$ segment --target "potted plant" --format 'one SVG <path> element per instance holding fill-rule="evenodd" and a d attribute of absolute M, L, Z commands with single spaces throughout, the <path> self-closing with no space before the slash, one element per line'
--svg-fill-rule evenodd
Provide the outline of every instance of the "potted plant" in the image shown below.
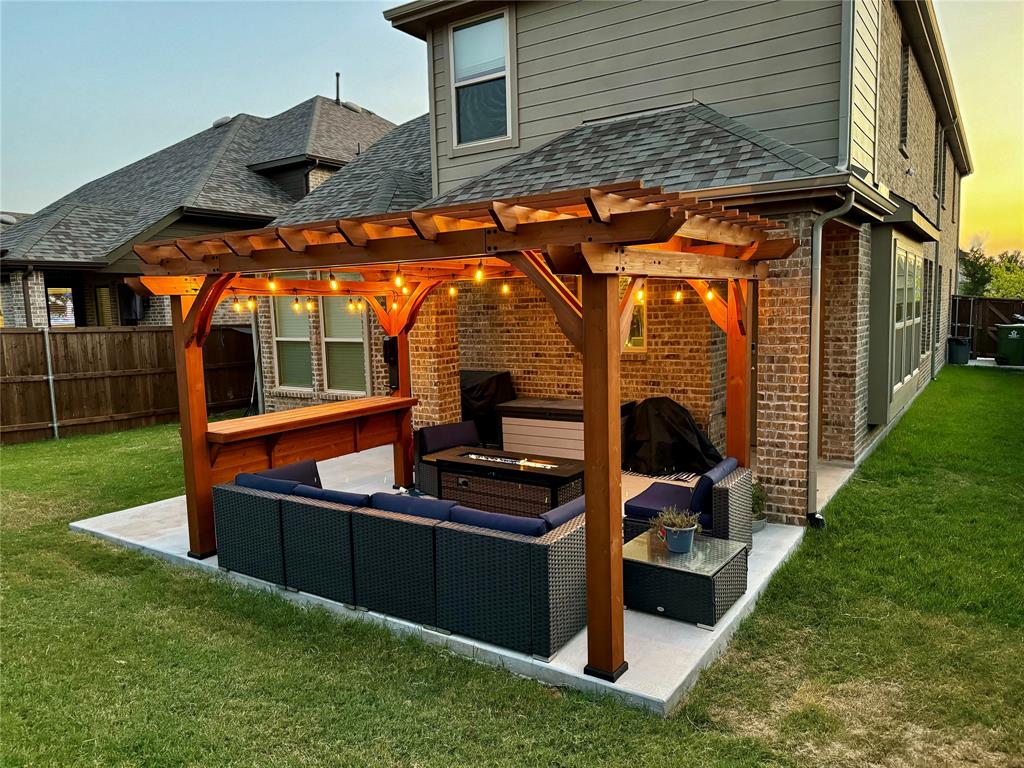
<path fill-rule="evenodd" d="M 767 517 L 765 512 L 766 498 L 766 492 L 763 486 L 759 483 L 754 483 L 752 489 L 752 532 L 756 533 L 764 529 L 767 521 Z"/>
<path fill-rule="evenodd" d="M 652 519 L 651 524 L 658 538 L 662 540 L 670 551 L 676 553 L 687 553 L 691 551 L 693 545 L 694 535 L 700 531 L 697 513 L 681 510 L 674 506 L 663 508 L 657 516 Z"/>

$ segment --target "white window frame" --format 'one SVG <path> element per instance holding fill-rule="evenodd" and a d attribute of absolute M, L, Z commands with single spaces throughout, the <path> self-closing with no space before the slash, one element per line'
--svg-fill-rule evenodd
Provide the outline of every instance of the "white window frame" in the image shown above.
<path fill-rule="evenodd" d="M 324 391 L 331 394 L 365 396 L 370 393 L 371 383 L 368 324 L 366 318 L 366 313 L 370 310 L 364 301 L 365 311 L 360 313 L 361 325 L 361 336 L 349 338 L 331 337 L 326 337 L 325 308 L 322 300 L 323 296 L 317 299 L 320 318 L 320 341 Z M 362 343 L 364 362 L 364 390 L 354 390 L 331 389 L 329 384 L 327 346 L 328 342 Z"/>
<path fill-rule="evenodd" d="M 908 268 L 905 273 L 905 290 L 912 287 L 915 292 L 915 299 L 908 320 L 906 294 L 903 298 L 903 319 L 896 322 L 896 286 L 898 270 L 899 250 L 904 251 L 908 256 L 907 267 L 913 261 L 915 265 L 914 275 L 921 271 L 923 289 L 923 267 L 924 257 L 922 252 L 914 243 L 894 236 L 892 251 L 892 286 L 890 300 L 890 305 L 892 312 L 889 358 L 893 368 L 890 376 L 891 392 L 894 394 L 919 374 L 922 357 L 920 336 L 914 336 L 923 332 L 923 298 L 919 303 L 916 296 L 916 282 L 911 282 L 911 274 Z M 908 328 L 910 332 L 910 343 L 915 355 L 914 364 L 911 370 L 896 381 L 895 353 L 897 332 L 902 331 L 901 357 L 905 359 L 907 351 L 907 342 Z M 917 315 L 916 308 L 920 302 L 922 306 L 922 313 Z M 905 364 L 901 359 L 901 366 Z"/>
<path fill-rule="evenodd" d="M 280 370 L 280 358 L 277 345 L 277 341 L 303 341 L 310 345 L 311 365 L 311 370 L 315 371 L 312 359 L 312 340 L 308 334 L 306 338 L 294 337 L 278 337 L 276 325 L 276 298 L 288 298 L 286 294 L 268 296 L 269 301 L 273 349 L 274 355 L 274 380 L 276 389 L 287 391 L 307 393 L 315 391 L 315 376 L 311 374 L 311 386 L 307 388 L 293 385 L 286 385 L 281 383 Z"/>
<path fill-rule="evenodd" d="M 448 42 L 449 96 L 451 132 L 451 146 L 455 155 L 459 150 L 470 151 L 478 149 L 496 148 L 497 145 L 515 144 L 514 125 L 512 117 L 515 106 L 515 92 L 513 88 L 513 79 L 515 71 L 512 61 L 513 52 L 511 42 L 514 36 L 512 17 L 507 6 L 451 23 L 448 27 Z M 502 73 L 492 73 L 458 83 L 459 86 L 474 85 L 504 76 L 506 85 L 506 135 L 470 142 L 460 143 L 458 139 L 458 107 L 455 76 L 455 54 L 454 33 L 457 29 L 470 26 L 481 21 L 499 17 L 503 18 L 505 26 L 505 65 Z"/>

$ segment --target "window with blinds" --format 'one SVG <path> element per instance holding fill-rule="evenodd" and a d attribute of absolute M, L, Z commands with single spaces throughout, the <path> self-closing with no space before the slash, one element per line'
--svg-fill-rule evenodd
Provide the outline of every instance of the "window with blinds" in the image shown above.
<path fill-rule="evenodd" d="M 299 311 L 294 310 L 294 297 L 290 295 L 273 296 L 271 302 L 277 370 L 277 382 L 280 387 L 303 389 L 313 389 L 309 318 L 301 303 Z M 276 276 L 283 279 L 308 279 L 305 272 L 280 274 Z"/>
<path fill-rule="evenodd" d="M 365 345 L 365 312 L 350 312 L 348 297 L 328 296 L 321 299 L 321 314 L 322 318 L 324 370 L 327 390 L 348 393 L 365 394 L 367 390 L 367 375 Z M 355 276 L 341 276 L 342 280 L 352 280 Z"/>

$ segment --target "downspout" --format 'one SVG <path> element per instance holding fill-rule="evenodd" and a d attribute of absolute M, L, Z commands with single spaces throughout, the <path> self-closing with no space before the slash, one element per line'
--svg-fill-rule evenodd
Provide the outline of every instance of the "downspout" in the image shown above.
<path fill-rule="evenodd" d="M 849 212 L 852 207 L 855 193 L 850 189 L 843 204 L 837 208 L 822 214 L 815 220 L 812 229 L 811 280 L 810 293 L 810 339 L 808 384 L 809 388 L 808 437 L 807 466 L 808 470 L 807 520 L 810 527 L 823 528 L 826 520 L 818 513 L 816 504 L 817 492 L 818 430 L 819 386 L 821 365 L 820 352 L 821 334 L 820 330 L 821 314 L 821 273 L 823 230 L 826 223 Z"/>
<path fill-rule="evenodd" d="M 940 324 L 940 317 L 942 297 L 940 295 L 940 279 L 941 271 L 940 260 L 941 256 L 939 247 L 937 244 L 935 261 L 933 265 L 933 302 L 932 311 L 933 315 L 932 322 L 933 327 L 932 338 L 932 347 L 930 351 L 930 378 L 934 381 L 937 377 L 936 362 L 936 351 L 939 347 L 940 341 L 938 337 Z"/>

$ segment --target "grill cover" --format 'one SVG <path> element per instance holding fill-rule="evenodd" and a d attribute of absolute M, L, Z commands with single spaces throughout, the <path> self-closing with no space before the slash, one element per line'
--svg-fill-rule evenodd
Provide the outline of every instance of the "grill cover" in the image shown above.
<path fill-rule="evenodd" d="M 688 410 L 668 397 L 657 397 L 644 400 L 636 407 L 625 431 L 623 454 L 623 467 L 630 471 L 653 476 L 686 471 L 701 474 L 721 462 L 723 457 L 698 426 Z"/>
<path fill-rule="evenodd" d="M 502 441 L 500 418 L 495 409 L 498 404 L 515 399 L 516 394 L 509 371 L 461 370 L 460 377 L 462 420 L 475 420 L 482 444 L 490 446 L 500 446 Z"/>

